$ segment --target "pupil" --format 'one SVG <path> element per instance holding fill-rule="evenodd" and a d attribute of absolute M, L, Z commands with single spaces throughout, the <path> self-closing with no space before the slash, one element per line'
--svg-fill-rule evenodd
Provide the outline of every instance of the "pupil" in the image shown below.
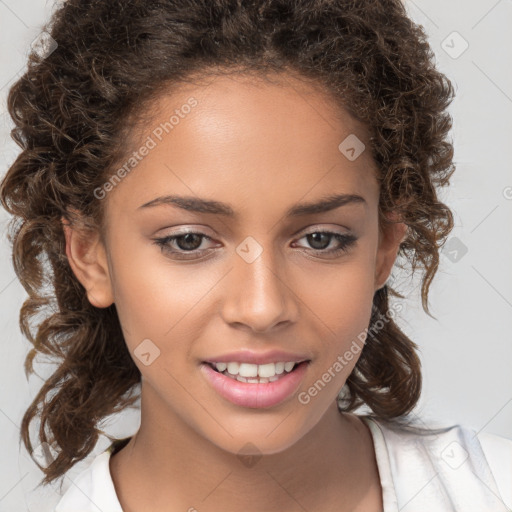
<path fill-rule="evenodd" d="M 326 233 L 315 233 L 307 235 L 307 236 L 311 238 L 307 240 L 312 246 L 313 248 L 320 249 L 325 249 L 329 244 L 330 239 L 330 235 Z M 320 247 L 314 245 L 318 243 L 319 243 L 322 237 L 324 237 L 324 241 L 328 242 L 325 244 L 320 243 Z"/>
<path fill-rule="evenodd" d="M 192 250 L 196 249 L 200 246 L 201 242 L 201 235 L 196 234 L 192 233 L 188 233 L 182 236 L 181 236 L 176 240 L 179 247 L 184 250 Z M 190 242 L 192 238 L 192 247 L 188 246 L 187 246 Z M 195 236 L 196 240 L 196 241 L 200 242 L 195 244 L 193 242 Z M 183 245 L 182 241 L 186 242 Z"/>

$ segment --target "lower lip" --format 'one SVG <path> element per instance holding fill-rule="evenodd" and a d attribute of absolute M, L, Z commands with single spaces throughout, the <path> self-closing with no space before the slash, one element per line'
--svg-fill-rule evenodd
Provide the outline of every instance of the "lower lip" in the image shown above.
<path fill-rule="evenodd" d="M 306 372 L 309 361 L 304 361 L 297 366 L 293 371 L 287 374 L 276 381 L 267 383 L 247 383 L 241 382 L 226 376 L 221 373 L 216 371 L 205 363 L 200 364 L 200 369 L 214 389 L 223 397 L 234 404 L 245 407 L 258 408 L 272 407 L 280 403 L 289 397 L 296 391 Z"/>

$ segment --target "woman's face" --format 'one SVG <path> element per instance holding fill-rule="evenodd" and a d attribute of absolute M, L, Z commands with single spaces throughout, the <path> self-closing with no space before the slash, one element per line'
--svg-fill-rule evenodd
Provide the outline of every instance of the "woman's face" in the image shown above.
<path fill-rule="evenodd" d="M 364 127 L 344 113 L 336 114 L 331 99 L 288 76 L 280 86 L 249 78 L 216 77 L 209 85 L 188 87 L 158 100 L 155 118 L 133 142 L 133 156 L 115 180 L 96 193 L 106 204 L 106 247 L 96 246 L 95 272 L 77 272 L 93 304 L 101 308 L 115 302 L 128 349 L 142 376 L 142 422 L 162 430 L 185 426 L 215 444 L 235 454 L 249 441 L 262 453 L 278 453 L 302 438 L 331 408 L 358 359 L 370 318 L 373 294 L 387 280 L 405 225 L 399 224 L 380 236 L 378 228 L 378 183 Z M 267 383 L 242 382 L 213 370 L 204 362 L 247 363 L 243 370 L 254 371 L 254 362 L 266 363 L 260 374 L 283 372 Z M 277 363 L 305 361 L 289 374 Z M 349 195 L 345 202 L 326 198 Z"/>

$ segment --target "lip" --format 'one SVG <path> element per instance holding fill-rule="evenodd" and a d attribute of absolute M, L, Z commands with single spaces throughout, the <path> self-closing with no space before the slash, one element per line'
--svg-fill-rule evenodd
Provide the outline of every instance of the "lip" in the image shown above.
<path fill-rule="evenodd" d="M 265 383 L 247 383 L 241 382 L 226 376 L 221 373 L 216 371 L 205 362 L 200 365 L 200 370 L 218 394 L 235 405 L 252 408 L 265 408 L 274 406 L 282 402 L 293 395 L 303 380 L 310 362 L 302 361 L 292 372 L 288 373 L 283 377 L 273 382 Z"/>
<path fill-rule="evenodd" d="M 312 359 L 306 354 L 302 354 L 292 353 L 276 349 L 262 353 L 258 353 L 250 350 L 245 349 L 212 357 L 203 361 L 207 363 L 222 362 L 239 362 L 262 365 L 263 364 L 281 362 L 292 362 L 299 363 L 305 361 L 309 361 Z"/>

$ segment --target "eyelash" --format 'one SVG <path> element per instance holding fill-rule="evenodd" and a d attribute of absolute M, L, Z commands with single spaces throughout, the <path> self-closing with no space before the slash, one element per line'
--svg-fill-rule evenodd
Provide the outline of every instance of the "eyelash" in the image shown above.
<path fill-rule="evenodd" d="M 332 237 L 342 244 L 338 249 L 332 249 L 328 250 L 324 249 L 309 249 L 321 255 L 327 254 L 330 257 L 336 257 L 347 252 L 355 243 L 357 239 L 354 235 L 348 234 L 343 234 L 322 230 L 317 230 L 304 234 L 299 240 L 313 234 L 322 234 L 331 235 L 331 239 L 329 243 L 332 241 Z M 198 259 L 196 258 L 188 258 L 187 256 L 183 257 L 183 255 L 188 254 L 195 256 L 199 253 L 208 251 L 208 249 L 200 250 L 196 249 L 188 251 L 171 249 L 169 248 L 170 242 L 174 241 L 187 235 L 198 235 L 202 237 L 201 244 L 204 239 L 208 240 L 212 240 L 212 238 L 200 232 L 190 231 L 192 232 L 185 232 L 180 234 L 167 236 L 153 239 L 154 243 L 160 247 L 162 251 L 176 255 L 180 255 L 175 259 Z"/>

